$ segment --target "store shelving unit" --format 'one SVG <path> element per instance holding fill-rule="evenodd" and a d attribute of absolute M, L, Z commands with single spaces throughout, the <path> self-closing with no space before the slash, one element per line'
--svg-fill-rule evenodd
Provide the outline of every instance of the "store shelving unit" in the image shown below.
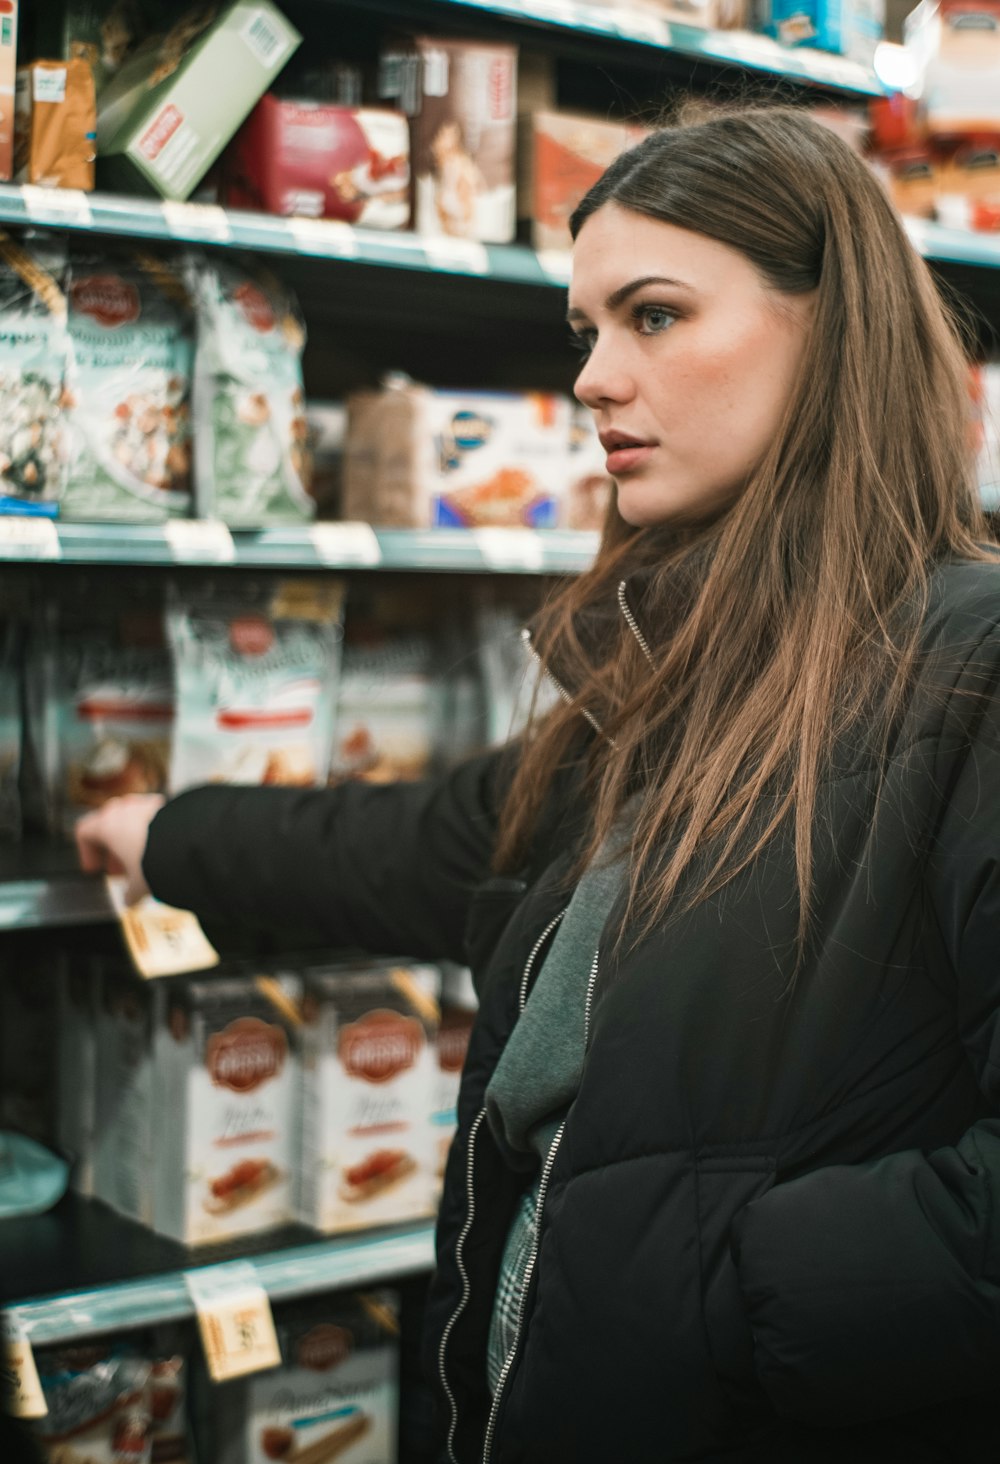
<path fill-rule="evenodd" d="M 449 297 L 473 307 L 477 323 L 504 315 L 513 350 L 527 351 L 559 321 L 569 271 L 566 255 L 538 253 L 522 245 L 484 245 L 362 230 L 323 221 L 283 219 L 195 204 L 172 205 L 149 199 L 0 186 L 0 227 L 42 226 L 107 239 L 196 245 L 279 256 L 295 278 L 331 281 L 309 304 L 325 322 L 365 310 L 356 281 L 379 282 L 383 313 L 412 297 L 415 272 L 436 304 Z M 578 573 L 592 560 L 597 536 L 553 531 L 371 530 L 367 526 L 335 525 L 241 533 L 176 534 L 163 527 L 59 524 L 6 536 L 0 519 L 0 561 L 56 575 L 61 565 L 153 570 L 211 565 L 223 572 L 268 569 L 539 575 Z M 221 1256 L 185 1251 L 92 1203 L 69 1196 L 50 1215 L 0 1223 L 4 1275 L 0 1304 L 15 1313 L 31 1340 L 40 1344 L 192 1314 L 184 1272 Z M 342 0 L 343 12 L 455 28 L 472 19 L 483 34 L 491 23 L 530 45 L 540 36 L 603 67 L 609 55 L 625 55 L 634 70 L 689 66 L 766 77 L 788 88 L 862 100 L 881 91 L 873 73 L 841 58 L 801 49 L 789 52 L 760 36 L 708 31 L 570 0 Z M 432 1265 L 432 1227 L 422 1224 L 327 1241 L 299 1228 L 253 1239 L 232 1255 L 252 1255 L 260 1282 L 274 1299 L 407 1275 Z M 7 852 L 0 861 L 0 933 L 40 931 L 107 925 L 113 915 L 102 880 L 79 875 L 71 851 L 29 848 Z M 981 314 L 1000 323 L 1000 236 L 963 234 L 924 222 L 910 222 L 910 238 L 943 277 L 965 290 Z M 561 338 L 554 334 L 545 367 L 555 378 Z M 525 321 L 538 314 L 533 336 L 523 335 Z"/>

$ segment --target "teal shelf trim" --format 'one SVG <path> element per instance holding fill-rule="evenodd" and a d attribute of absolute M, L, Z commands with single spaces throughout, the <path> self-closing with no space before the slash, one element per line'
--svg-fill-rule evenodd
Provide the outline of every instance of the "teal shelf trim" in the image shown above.
<path fill-rule="evenodd" d="M 434 1259 L 434 1227 L 430 1221 L 356 1236 L 327 1239 L 250 1259 L 258 1279 L 273 1302 L 347 1287 L 364 1286 L 430 1269 Z M 20 1302 L 5 1309 L 17 1319 L 33 1347 L 149 1324 L 191 1318 L 195 1313 L 182 1270 L 156 1276 Z M 194 1257 L 188 1271 L 198 1268 L 199 1258 Z M 200 1264 L 217 1264 L 206 1256 Z"/>
<path fill-rule="evenodd" d="M 1000 270 L 1000 233 L 986 233 L 949 228 L 931 221 L 908 217 L 904 221 L 907 233 L 915 248 L 928 260 L 946 263 L 962 264 Z"/>
<path fill-rule="evenodd" d="M 0 931 L 22 930 L 108 923 L 115 918 L 103 881 L 77 874 L 71 875 L 0 881 Z"/>

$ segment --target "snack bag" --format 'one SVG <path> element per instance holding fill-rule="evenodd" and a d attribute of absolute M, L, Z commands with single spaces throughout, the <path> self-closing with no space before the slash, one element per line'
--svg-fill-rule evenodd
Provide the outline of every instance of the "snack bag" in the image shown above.
<path fill-rule="evenodd" d="M 345 643 L 336 717 L 336 738 L 331 772 L 333 777 L 352 777 L 375 783 L 419 778 L 428 772 L 433 752 L 434 718 L 434 690 L 431 678 L 431 644 L 421 635 L 376 636 Z"/>
<path fill-rule="evenodd" d="M 307 425 L 301 361 L 306 332 L 293 296 L 272 276 L 258 269 L 251 274 L 227 260 L 202 263 L 193 273 L 198 322 L 194 394 L 197 510 L 199 517 L 218 518 L 234 527 L 251 528 L 309 520 L 315 510 L 308 488 Z"/>
<path fill-rule="evenodd" d="M 192 343 L 187 322 L 187 294 L 180 280 L 156 258 L 139 255 L 119 265 L 72 258 L 67 277 L 68 320 L 72 357 L 72 406 L 68 415 L 72 462 L 62 498 L 63 517 L 90 520 L 155 522 L 190 511 L 190 423 L 189 392 L 192 363 Z"/>
<path fill-rule="evenodd" d="M 66 443 L 62 413 L 68 358 L 67 303 L 58 279 L 59 255 L 17 244 L 0 232 L 0 469 L 0 493 L 30 501 L 60 497 L 66 471 Z"/>
<path fill-rule="evenodd" d="M 149 1363 L 126 1344 L 98 1342 L 68 1347 L 38 1349 L 35 1361 L 49 1413 L 32 1427 L 51 1464 L 145 1464 L 152 1464 Z"/>
<path fill-rule="evenodd" d="M 344 589 L 341 581 L 283 581 L 236 604 L 232 600 L 204 598 L 190 604 L 177 601 L 168 613 L 168 632 L 174 658 L 177 690 L 177 716 L 169 785 L 174 793 L 199 783 L 278 784 L 309 786 L 325 782 L 329 768 L 340 657 L 341 623 Z"/>
<path fill-rule="evenodd" d="M 94 187 L 97 117 L 94 75 L 87 61 L 80 59 L 60 61 L 39 60 L 17 70 L 15 128 L 15 180 L 26 184 L 91 191 Z"/>

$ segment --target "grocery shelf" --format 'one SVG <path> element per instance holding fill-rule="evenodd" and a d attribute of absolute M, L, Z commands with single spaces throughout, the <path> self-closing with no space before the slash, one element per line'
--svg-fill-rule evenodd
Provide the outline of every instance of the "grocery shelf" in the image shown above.
<path fill-rule="evenodd" d="M 233 1244 L 194 1251 L 159 1237 L 94 1201 L 69 1194 L 47 1215 L 0 1220 L 0 1254 L 4 1254 L 2 1307 L 15 1316 L 34 1346 L 67 1341 L 83 1336 L 192 1317 L 193 1307 L 184 1272 L 234 1259 L 251 1260 L 260 1283 L 274 1301 L 331 1290 L 380 1283 L 431 1268 L 434 1256 L 433 1223 L 425 1221 L 343 1237 L 323 1238 L 302 1226 L 291 1226 L 270 1235 L 257 1235 Z"/>
<path fill-rule="evenodd" d="M 0 852 L 0 932 L 109 923 L 114 915 L 103 879 L 84 875 L 79 870 L 75 848 L 40 844 L 6 846 Z"/>
<path fill-rule="evenodd" d="M 931 221 L 907 216 L 904 220 L 907 233 L 914 247 L 928 260 L 944 263 L 1000 269 L 1000 233 L 977 232 L 949 228 Z"/>
<path fill-rule="evenodd" d="M 571 530 L 485 529 L 372 530 L 368 525 L 328 523 L 229 533 L 223 525 L 181 521 L 168 525 L 93 524 L 62 522 L 54 526 L 55 540 L 42 546 L 31 531 L 6 541 L 0 536 L 0 559 L 10 562 L 59 562 L 78 565 L 227 565 L 263 569 L 367 568 L 394 571 L 432 571 L 557 574 L 578 572 L 588 567 L 597 549 L 597 534 Z M 37 532 L 52 536 L 48 519 Z M 38 521 L 18 520 L 19 526 L 31 529 Z"/>

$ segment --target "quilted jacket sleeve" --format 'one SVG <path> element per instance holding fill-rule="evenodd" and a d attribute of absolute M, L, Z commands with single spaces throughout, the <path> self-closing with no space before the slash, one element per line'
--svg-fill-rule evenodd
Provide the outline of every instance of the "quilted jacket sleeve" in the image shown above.
<path fill-rule="evenodd" d="M 193 789 L 168 802 L 151 824 L 143 868 L 153 893 L 169 904 L 194 911 L 201 919 L 237 929 L 312 931 L 327 944 L 426 958 L 463 958 L 463 935 L 470 894 L 487 875 L 495 837 L 504 755 L 495 753 L 470 761 L 446 776 L 418 783 L 377 786 L 350 783 L 331 789 L 310 790 L 216 786 Z"/>
<path fill-rule="evenodd" d="M 816 1423 L 847 1424 L 909 1411 L 978 1393 L 994 1395 L 1000 1371 L 1000 692 L 997 687 L 1000 646 L 984 647 L 975 685 L 959 688 L 976 721 L 972 744 L 942 777 L 943 809 L 927 864 L 927 894 L 954 971 L 958 1033 L 979 1081 L 986 1115 L 951 1146 L 928 1152 L 912 1150 L 858 1165 L 826 1167 L 772 1189 L 736 1218 L 732 1247 L 753 1335 L 757 1376 L 780 1415 Z"/>

